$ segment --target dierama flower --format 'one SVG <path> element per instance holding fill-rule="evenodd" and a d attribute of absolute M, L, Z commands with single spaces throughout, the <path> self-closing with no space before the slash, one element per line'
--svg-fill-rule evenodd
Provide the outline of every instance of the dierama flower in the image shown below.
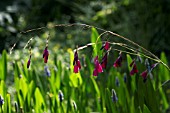
<path fill-rule="evenodd" d="M 14 104 L 15 108 L 15 112 L 18 113 L 18 105 L 16 101 Z"/>
<path fill-rule="evenodd" d="M 118 77 L 117 76 L 115 80 L 115 84 L 118 88 L 120 85 L 120 83 Z"/>
<path fill-rule="evenodd" d="M 30 66 L 31 61 L 31 57 L 30 57 L 27 63 L 27 68 L 31 67 Z"/>
<path fill-rule="evenodd" d="M 112 89 L 112 96 L 111 97 L 113 102 L 117 102 L 118 100 L 118 98 L 114 89 Z"/>
<path fill-rule="evenodd" d="M 64 100 L 64 96 L 61 90 L 59 90 L 59 92 L 58 97 L 60 102 L 62 102 Z"/>
<path fill-rule="evenodd" d="M 147 58 L 145 61 L 145 65 L 147 68 L 148 72 L 152 71 L 151 70 L 151 67 L 149 62 Z"/>
<path fill-rule="evenodd" d="M 94 77 L 95 76 L 98 76 L 98 74 L 103 72 L 102 66 L 101 65 L 98 60 L 98 56 L 96 56 L 94 60 L 95 68 L 93 72 Z"/>
<path fill-rule="evenodd" d="M 131 77 L 133 75 L 135 74 L 138 73 L 137 66 L 136 66 L 136 63 L 134 59 L 130 65 L 130 67 L 132 67 L 132 70 L 130 72 Z M 132 67 L 133 66 L 133 67 Z"/>
<path fill-rule="evenodd" d="M 143 78 L 143 82 L 145 83 L 147 79 L 148 71 L 146 70 L 140 74 Z"/>
<path fill-rule="evenodd" d="M 47 46 L 44 50 L 43 54 L 44 62 L 45 63 L 49 62 L 48 61 L 49 51 L 48 53 L 48 49 Z"/>
<path fill-rule="evenodd" d="M 0 106 L 1 108 L 4 103 L 4 100 L 0 94 Z"/>
<path fill-rule="evenodd" d="M 72 102 L 74 110 L 77 110 L 77 106 L 75 102 L 75 101 Z"/>
<path fill-rule="evenodd" d="M 74 73 L 78 73 L 81 68 L 80 60 L 78 59 L 78 55 L 77 50 L 74 54 L 74 58 L 73 62 L 74 68 Z"/>
<path fill-rule="evenodd" d="M 109 48 L 109 42 L 107 40 L 102 46 L 100 50 L 102 50 L 104 48 L 106 50 L 110 49 Z"/>
<path fill-rule="evenodd" d="M 152 65 L 149 71 L 147 67 L 147 70 L 146 70 L 140 74 L 143 78 L 143 82 L 145 83 L 147 79 L 148 74 L 152 73 L 150 72 L 160 63 L 156 63 Z"/>
<path fill-rule="evenodd" d="M 106 70 L 107 62 L 107 58 L 108 54 L 107 51 L 102 59 L 102 63 L 101 61 L 102 68 L 105 68 Z"/>
<path fill-rule="evenodd" d="M 51 74 L 49 69 L 48 66 L 45 66 L 44 69 L 45 73 L 49 78 Z"/>
<path fill-rule="evenodd" d="M 122 63 L 122 55 L 120 51 L 119 56 L 116 60 L 113 65 L 115 68 L 120 67 L 121 67 Z"/>
<path fill-rule="evenodd" d="M 124 77 L 123 77 L 125 84 L 127 81 L 127 75 L 128 74 L 124 73 Z"/>

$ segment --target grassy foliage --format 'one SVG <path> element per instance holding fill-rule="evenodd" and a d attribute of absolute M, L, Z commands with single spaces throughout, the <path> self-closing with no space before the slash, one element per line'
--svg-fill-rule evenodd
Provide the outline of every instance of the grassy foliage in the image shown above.
<path fill-rule="evenodd" d="M 160 65 L 154 69 L 153 73 L 153 77 L 148 77 L 147 83 L 143 83 L 143 78 L 138 74 L 131 76 L 128 74 L 131 69 L 129 65 L 132 60 L 131 56 L 127 54 L 125 59 L 127 60 L 122 64 L 128 69 L 124 72 L 121 72 L 113 67 L 107 69 L 97 77 L 93 77 L 93 73 L 94 65 L 89 57 L 85 58 L 86 66 L 77 74 L 73 73 L 73 64 L 74 54 L 72 50 L 68 48 L 70 66 L 63 65 L 62 61 L 57 60 L 58 56 L 54 56 L 54 68 L 49 68 L 50 72 L 50 76 L 46 76 L 46 73 L 39 73 L 36 66 L 42 66 L 41 63 L 36 65 L 32 65 L 31 69 L 26 69 L 26 63 L 22 64 L 19 62 L 15 62 L 13 65 L 13 69 L 12 73 L 8 73 L 7 64 L 8 63 L 7 54 L 5 50 L 0 58 L 0 94 L 3 98 L 5 102 L 0 109 L 1 112 L 5 112 L 9 113 L 14 112 L 22 112 L 31 113 L 33 112 L 40 113 L 44 112 L 61 113 L 67 112 L 68 113 L 72 112 L 79 113 L 97 112 L 110 113 L 158 113 L 162 112 L 166 113 L 169 107 L 169 90 L 166 86 L 169 82 L 169 72 L 164 65 Z M 96 30 L 92 28 L 92 36 L 91 34 L 93 44 L 97 40 L 98 34 Z M 100 49 L 99 45 L 97 46 L 93 46 L 94 50 L 92 54 L 95 55 L 99 54 Z M 166 63 L 167 63 L 166 57 L 163 52 L 160 59 Z M 114 97 L 112 88 L 116 91 L 117 101 L 113 101 L 113 97 Z M 12 85 L 8 85 L 9 80 L 7 78 L 11 77 L 13 78 Z M 138 64 L 140 67 L 139 71 L 143 69 L 145 67 Z M 115 62 L 112 58 L 109 62 Z M 115 82 L 118 80 L 119 85 Z M 161 84 L 166 81 L 163 85 Z"/>

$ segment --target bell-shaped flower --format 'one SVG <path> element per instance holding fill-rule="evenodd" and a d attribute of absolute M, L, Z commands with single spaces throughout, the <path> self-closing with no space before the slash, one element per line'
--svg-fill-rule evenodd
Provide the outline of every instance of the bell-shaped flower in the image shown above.
<path fill-rule="evenodd" d="M 118 100 L 118 98 L 116 93 L 114 89 L 112 89 L 112 96 L 111 97 L 113 102 L 117 102 Z"/>
<path fill-rule="evenodd" d="M 143 78 L 143 82 L 146 82 L 148 73 L 148 71 L 146 70 L 140 74 Z"/>
<path fill-rule="evenodd" d="M 110 45 L 108 41 L 106 41 L 102 46 L 100 49 L 101 51 L 103 49 L 108 50 Z"/>
<path fill-rule="evenodd" d="M 78 73 L 81 68 L 80 60 L 78 59 L 78 55 L 77 50 L 74 54 L 74 61 L 73 59 L 74 71 L 73 69 L 74 73 Z"/>
<path fill-rule="evenodd" d="M 45 63 L 49 62 L 48 61 L 49 51 L 48 53 L 48 49 L 47 46 L 44 50 L 43 54 L 44 62 Z"/>
<path fill-rule="evenodd" d="M 101 61 L 102 68 L 105 68 L 106 70 L 107 63 L 107 59 L 108 53 L 107 51 L 102 59 L 102 63 Z"/>
<path fill-rule="evenodd" d="M 131 77 L 133 75 L 135 74 L 138 73 L 137 66 L 136 66 L 136 63 L 134 59 L 130 65 L 130 67 L 132 67 L 132 70 L 130 72 Z M 133 67 L 132 67 L 133 66 Z"/>
<path fill-rule="evenodd" d="M 98 74 L 103 72 L 102 66 L 101 65 L 98 60 L 98 56 L 96 56 L 94 60 L 95 68 L 93 72 L 94 77 L 95 76 L 98 76 Z"/>
<path fill-rule="evenodd" d="M 160 63 L 156 63 L 152 65 L 151 68 L 148 69 L 148 68 L 143 72 L 140 74 L 143 78 L 143 82 L 146 82 L 148 74 L 151 74 L 151 71 Z"/>
<path fill-rule="evenodd" d="M 115 68 L 120 67 L 121 67 L 122 63 L 122 54 L 120 53 L 118 58 L 116 60 L 113 65 Z"/>
<path fill-rule="evenodd" d="M 31 61 L 31 57 L 30 57 L 27 63 L 27 68 L 31 67 L 30 66 Z"/>

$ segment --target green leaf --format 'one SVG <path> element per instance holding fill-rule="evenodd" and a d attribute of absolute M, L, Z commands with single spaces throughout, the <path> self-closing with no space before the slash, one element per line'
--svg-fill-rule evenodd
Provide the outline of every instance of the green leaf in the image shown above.
<path fill-rule="evenodd" d="M 94 57 L 98 55 L 99 56 L 103 55 L 102 54 L 102 51 L 100 49 L 102 45 L 101 40 L 97 31 L 93 26 L 92 28 L 91 31 L 92 29 L 91 38 L 91 42 L 96 44 L 91 46 L 93 47 L 93 55 Z"/>
<path fill-rule="evenodd" d="M 7 54 L 5 50 L 2 52 L 2 57 L 0 63 L 1 64 L 0 67 L 0 73 L 1 71 L 0 78 L 1 80 L 5 80 L 7 75 Z"/>
<path fill-rule="evenodd" d="M 40 88 L 36 88 L 35 91 L 35 109 L 36 113 L 39 113 L 44 111 L 45 109 L 45 103 L 42 95 L 39 89 Z"/>
<path fill-rule="evenodd" d="M 143 112 L 144 113 L 151 113 L 151 112 L 145 104 L 144 103 Z"/>
<path fill-rule="evenodd" d="M 159 78 L 161 81 L 162 82 L 163 82 L 170 79 L 170 75 L 169 77 L 170 73 L 169 71 L 164 65 L 160 65 L 159 68 Z M 161 59 L 165 64 L 169 64 L 168 63 L 166 56 L 164 52 L 162 52 L 161 55 Z"/>
<path fill-rule="evenodd" d="M 128 83 L 130 84 L 130 88 L 128 88 L 132 90 L 132 92 L 133 94 L 136 88 L 136 80 L 135 76 L 130 76 L 128 73 L 127 75 Z M 129 71 L 130 74 L 131 69 L 130 65 L 132 61 L 132 59 L 129 54 L 125 55 L 127 56 L 127 64 Z"/>
<path fill-rule="evenodd" d="M 156 113 L 160 113 L 159 105 L 158 104 L 159 102 L 157 96 L 158 98 L 157 94 L 158 96 L 158 92 L 154 90 L 153 86 L 150 79 L 148 78 L 147 82 L 145 83 L 145 87 L 143 87 L 144 89 L 144 94 L 145 102 L 146 106 L 150 109 L 151 112 Z"/>

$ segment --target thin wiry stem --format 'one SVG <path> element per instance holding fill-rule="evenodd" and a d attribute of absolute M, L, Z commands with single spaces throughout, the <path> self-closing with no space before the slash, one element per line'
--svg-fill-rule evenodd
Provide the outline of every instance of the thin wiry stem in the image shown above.
<path fill-rule="evenodd" d="M 145 55 L 145 57 L 148 56 L 146 57 L 150 57 L 150 59 L 154 60 L 161 63 L 169 70 L 170 70 L 170 69 L 167 64 L 166 64 L 162 61 L 155 55 L 154 54 L 143 47 L 129 39 L 125 37 L 111 31 L 108 31 L 98 27 L 90 25 L 78 23 L 74 23 L 72 24 L 59 24 L 51 26 L 43 27 L 32 29 L 25 31 L 20 32 L 20 34 L 25 34 L 31 32 L 40 30 L 45 29 L 49 29 L 59 27 L 68 27 L 77 26 L 81 26 L 89 28 L 93 28 L 93 27 L 97 29 L 98 30 L 102 31 L 103 33 L 99 35 L 99 36 L 96 41 L 96 45 L 97 43 L 99 38 L 103 35 L 107 33 L 109 33 L 109 34 L 120 38 L 128 42 L 133 46 L 137 46 L 135 47 L 142 49 L 137 51 L 141 53 L 143 52 L 141 51 L 143 51 L 149 55 Z M 12 53 L 12 51 L 14 48 L 17 42 L 16 42 L 12 48 L 11 49 L 10 53 Z M 133 50 L 132 47 L 131 49 Z"/>
<path fill-rule="evenodd" d="M 117 51 L 124 53 L 130 54 L 136 56 L 142 56 L 152 60 L 156 62 L 160 63 L 160 61 L 151 57 L 148 56 L 144 54 L 140 54 L 135 51 L 131 52 L 126 51 L 114 48 L 115 49 L 111 49 Z M 95 44 L 97 43 L 89 43 L 76 49 L 77 50 L 82 50 L 93 45 L 97 45 Z M 110 43 L 110 44 L 115 45 L 121 45 L 118 43 L 112 42 L 114 43 Z M 101 44 L 103 42 L 98 42 L 97 44 Z M 126 49 L 131 50 L 133 49 L 126 48 Z M 123 47 L 122 45 L 121 47 Z M 75 51 L 75 50 L 74 49 L 74 51 Z"/>

